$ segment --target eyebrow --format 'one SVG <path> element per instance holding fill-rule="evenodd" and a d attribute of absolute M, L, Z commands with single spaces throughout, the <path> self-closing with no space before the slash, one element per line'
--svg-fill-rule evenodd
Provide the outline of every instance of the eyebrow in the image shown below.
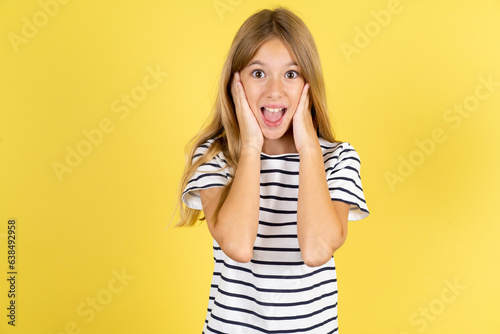
<path fill-rule="evenodd" d="M 249 67 L 247 66 L 258 65 L 262 66 L 266 65 L 262 62 L 258 60 L 256 60 L 251 62 L 246 66 Z M 298 65 L 295 61 L 291 61 L 293 62 L 290 62 L 284 65 L 287 66 L 298 66 Z"/>

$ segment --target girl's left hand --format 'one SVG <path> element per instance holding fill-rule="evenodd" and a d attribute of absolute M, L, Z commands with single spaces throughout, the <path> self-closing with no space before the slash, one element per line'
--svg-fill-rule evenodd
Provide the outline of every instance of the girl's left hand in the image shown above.
<path fill-rule="evenodd" d="M 312 147 L 315 147 L 319 145 L 318 140 L 317 133 L 314 126 L 311 113 L 309 94 L 309 83 L 305 83 L 298 106 L 296 111 L 293 117 L 293 134 L 294 138 L 295 146 L 299 154 L 305 149 Z"/>

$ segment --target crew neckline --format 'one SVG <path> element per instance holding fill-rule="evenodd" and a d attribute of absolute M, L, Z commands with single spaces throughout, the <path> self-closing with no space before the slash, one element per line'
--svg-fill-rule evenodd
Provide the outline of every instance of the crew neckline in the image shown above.
<path fill-rule="evenodd" d="M 268 157 L 280 157 L 289 156 L 298 157 L 299 155 L 299 153 L 290 153 L 274 154 L 269 154 L 262 152 L 261 151 L 261 155 Z"/>
<path fill-rule="evenodd" d="M 276 158 L 289 156 L 294 157 L 299 157 L 299 153 L 291 153 L 273 154 L 269 154 L 262 152 L 261 151 L 261 155 L 267 157 L 272 157 L 270 158 L 276 157 Z M 322 149 L 330 143 L 323 138 L 318 136 L 318 140 L 321 147 L 322 145 Z M 333 142 L 339 144 L 344 143 L 342 142 Z"/>

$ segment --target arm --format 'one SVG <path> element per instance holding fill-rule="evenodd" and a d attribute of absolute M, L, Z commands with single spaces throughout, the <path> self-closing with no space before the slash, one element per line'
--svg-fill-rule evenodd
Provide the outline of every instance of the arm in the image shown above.
<path fill-rule="evenodd" d="M 326 179 L 322 152 L 318 142 L 316 147 L 312 147 L 303 150 L 300 154 L 299 181 L 299 188 L 297 218 L 298 239 L 304 261 L 309 266 L 319 266 L 327 262 L 331 258 L 333 254 L 344 242 L 347 236 L 347 232 L 349 204 L 338 201 L 332 201 L 330 195 Z"/>
<path fill-rule="evenodd" d="M 239 73 L 235 73 L 231 88 L 241 135 L 241 151 L 230 191 L 223 204 L 216 220 L 213 214 L 217 206 L 222 192 L 222 188 L 211 188 L 200 191 L 200 195 L 209 230 L 213 237 L 227 256 L 238 262 L 249 262 L 253 254 L 253 248 L 258 230 L 260 198 L 260 155 L 263 143 L 263 135 L 253 113 L 248 104 L 242 83 L 241 84 Z"/>
<path fill-rule="evenodd" d="M 314 127 L 309 107 L 308 83 L 303 90 L 300 102 L 293 120 L 295 144 L 300 157 L 299 174 L 299 187 L 297 217 L 297 231 L 299 244 L 304 262 L 309 266 L 319 266 L 330 260 L 333 254 L 346 240 L 347 232 L 347 223 L 349 208 L 349 204 L 338 201 L 332 201 L 330 195 L 326 179 L 323 156 Z"/>
<path fill-rule="evenodd" d="M 226 255 L 238 262 L 249 262 L 252 257 L 253 247 L 256 238 L 259 218 L 260 186 L 260 152 L 251 149 L 242 151 L 230 191 L 221 208 L 217 220 L 214 219 L 213 214 L 217 206 L 223 188 L 211 188 L 199 191 L 209 231 Z"/>

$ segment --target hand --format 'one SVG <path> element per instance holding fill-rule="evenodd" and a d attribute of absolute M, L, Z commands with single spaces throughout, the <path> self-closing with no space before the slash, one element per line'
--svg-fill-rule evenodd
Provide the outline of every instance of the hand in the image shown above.
<path fill-rule="evenodd" d="M 256 148 L 261 152 L 264 140 L 262 132 L 255 116 L 248 103 L 242 82 L 240 80 L 240 73 L 235 71 L 231 86 L 231 91 L 236 110 L 236 115 L 238 120 L 241 138 L 242 147 L 252 147 Z"/>
<path fill-rule="evenodd" d="M 297 109 L 293 117 L 293 135 L 296 148 L 299 154 L 309 148 L 319 148 L 319 144 L 316 130 L 314 126 L 311 113 L 309 93 L 309 82 L 304 85 Z"/>

